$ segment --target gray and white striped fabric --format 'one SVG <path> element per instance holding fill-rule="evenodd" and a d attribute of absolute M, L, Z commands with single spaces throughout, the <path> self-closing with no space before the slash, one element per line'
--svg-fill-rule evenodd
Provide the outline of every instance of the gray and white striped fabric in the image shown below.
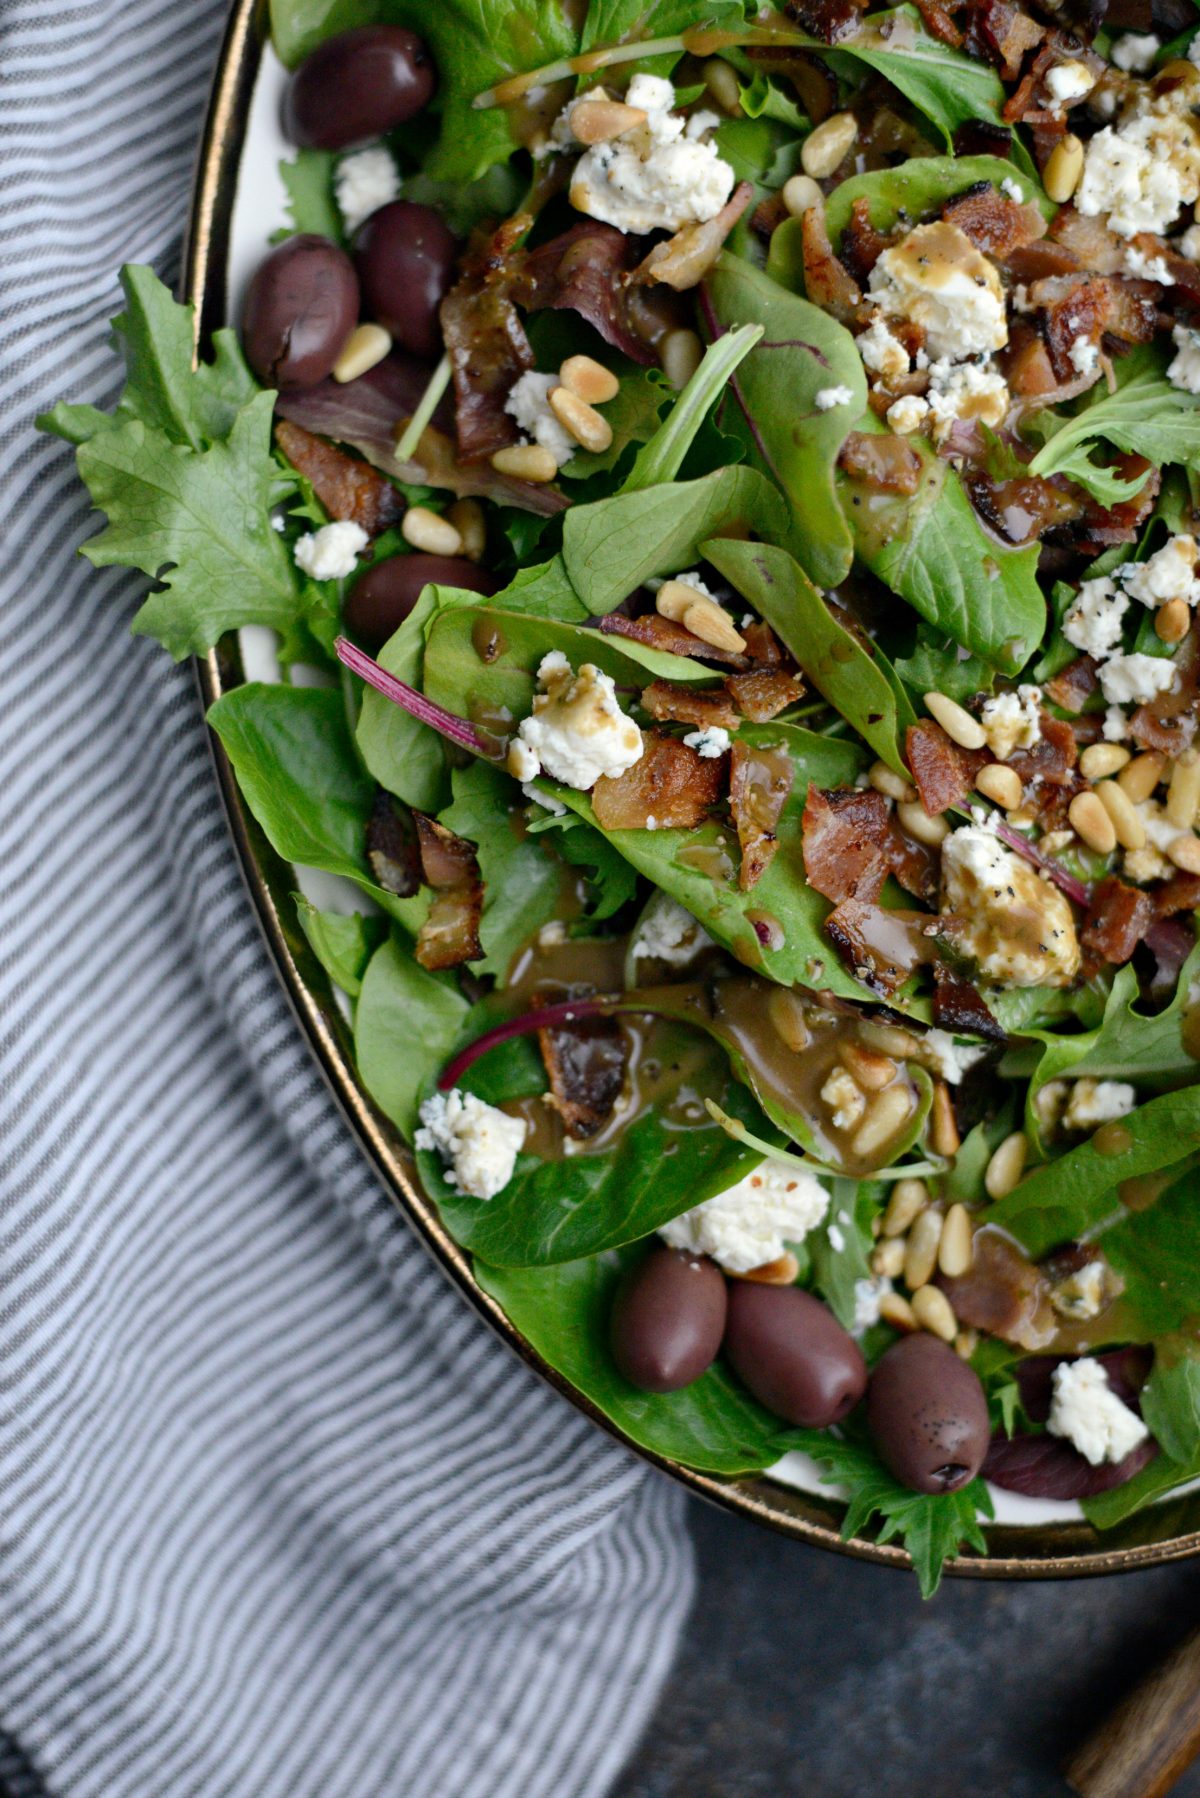
<path fill-rule="evenodd" d="M 691 1593 L 680 1496 L 590 1426 L 514 1360 L 448 1286 L 382 1196 L 329 1098 L 280 992 L 240 879 L 209 760 L 192 673 L 128 632 L 137 583 L 93 570 L 74 553 L 93 523 L 65 447 L 33 434 L 32 416 L 61 393 L 111 404 L 118 373 L 106 333 L 119 261 L 146 260 L 174 279 L 190 166 L 225 7 L 217 0 L 0 0 L 0 1380 L 0 1723 L 23 1743 L 53 1794 L 124 1798 L 357 1798 L 599 1794 L 610 1784 L 653 1705 Z"/>

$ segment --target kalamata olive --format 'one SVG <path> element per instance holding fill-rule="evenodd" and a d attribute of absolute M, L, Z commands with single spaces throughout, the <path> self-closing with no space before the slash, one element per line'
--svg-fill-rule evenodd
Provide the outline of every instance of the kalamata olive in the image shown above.
<path fill-rule="evenodd" d="M 620 1280 L 611 1316 L 610 1339 L 614 1359 L 621 1374 L 639 1389 L 660 1393 L 678 1390 L 699 1378 L 711 1364 L 719 1350 L 726 1320 L 727 1290 L 724 1276 L 713 1261 L 658 1244 Z"/>
<path fill-rule="evenodd" d="M 796 1426 L 824 1428 L 844 1417 L 863 1395 L 868 1374 L 859 1346 L 822 1302 L 799 1288 L 735 1280 L 731 1282 L 724 1350 L 739 1379 L 766 1408 Z"/>
<path fill-rule="evenodd" d="M 265 383 L 283 389 L 313 386 L 327 377 L 358 319 L 359 283 L 349 256 L 328 240 L 315 234 L 300 234 L 285 241 L 264 260 L 250 282 L 243 315 L 244 348 L 252 367 Z"/>
<path fill-rule="evenodd" d="M 491 574 L 465 558 L 414 553 L 394 556 L 366 569 L 354 582 L 344 604 L 344 622 L 348 630 L 367 647 L 378 647 L 387 641 L 412 610 L 422 589 L 428 584 L 456 587 L 488 596 L 496 593 L 498 584 Z"/>
<path fill-rule="evenodd" d="M 357 28 L 335 35 L 319 45 L 292 75 L 283 100 L 283 129 L 290 141 L 301 146 L 337 151 L 378 136 L 411 119 L 430 102 L 437 75 L 425 42 L 403 27 L 380 25 Z"/>
<path fill-rule="evenodd" d="M 439 355 L 442 344 L 437 310 L 452 281 L 457 247 L 454 236 L 436 210 L 400 199 L 378 209 L 361 225 L 353 249 L 362 287 L 365 311 L 392 334 L 397 343 L 417 356 Z"/>
<path fill-rule="evenodd" d="M 923 1331 L 897 1340 L 883 1355 L 871 1373 L 867 1405 L 867 1422 L 879 1457 L 899 1481 L 914 1490 L 927 1493 L 951 1492 L 968 1483 L 980 1470 L 989 1446 L 989 1422 L 986 1398 L 974 1370 L 948 1344 Z"/>

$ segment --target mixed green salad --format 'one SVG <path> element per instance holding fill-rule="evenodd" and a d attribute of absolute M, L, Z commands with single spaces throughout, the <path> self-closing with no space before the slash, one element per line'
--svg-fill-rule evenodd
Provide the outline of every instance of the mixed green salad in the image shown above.
<path fill-rule="evenodd" d="M 987 1483 L 1081 1506 L 1105 1530 L 1200 1475 L 1200 742 L 1200 546 L 1200 18 L 1190 0 L 1113 0 L 1097 6 L 930 0 L 867 14 L 857 0 L 591 0 L 272 0 L 274 47 L 291 72 L 284 107 L 291 225 L 264 251 L 240 320 L 193 361 L 193 320 L 146 268 L 127 268 L 117 333 L 129 378 L 113 414 L 65 401 L 41 422 L 68 441 L 105 526 L 83 553 L 153 581 L 133 626 L 182 659 L 251 624 L 274 632 L 283 680 L 232 686 L 209 713 L 248 805 L 280 857 L 353 882 L 361 909 L 334 913 L 297 896 L 298 923 L 348 1008 L 361 1083 L 413 1149 L 420 1180 L 512 1324 L 636 1445 L 730 1480 L 803 1449 L 847 1501 L 844 1528 L 903 1542 L 927 1592 L 992 1511 Z"/>

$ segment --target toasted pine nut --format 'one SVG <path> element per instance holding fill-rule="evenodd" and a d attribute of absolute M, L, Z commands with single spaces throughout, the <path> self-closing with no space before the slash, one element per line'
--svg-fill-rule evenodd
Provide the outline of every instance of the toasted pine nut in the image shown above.
<path fill-rule="evenodd" d="M 1116 844 L 1116 835 L 1111 818 L 1100 799 L 1090 790 L 1076 795 L 1068 809 L 1068 819 L 1074 831 L 1086 845 L 1101 854 L 1111 853 Z"/>
<path fill-rule="evenodd" d="M 943 1222 L 942 1214 L 933 1207 L 921 1212 L 909 1232 L 904 1267 L 904 1280 L 913 1293 L 928 1281 L 936 1265 Z"/>
<path fill-rule="evenodd" d="M 923 1180 L 912 1176 L 896 1181 L 883 1217 L 883 1235 L 888 1238 L 897 1238 L 904 1235 L 919 1215 L 928 1207 L 930 1199 L 928 1188 Z"/>
<path fill-rule="evenodd" d="M 868 1101 L 867 1113 L 852 1142 L 853 1153 L 860 1158 L 870 1157 L 881 1148 L 899 1131 L 912 1110 L 912 1096 L 908 1087 L 900 1083 L 894 1083 Z"/>
<path fill-rule="evenodd" d="M 406 510 L 401 523 L 401 535 L 413 548 L 433 555 L 454 556 L 461 552 L 462 542 L 460 533 L 450 521 L 422 505 Z"/>
<path fill-rule="evenodd" d="M 685 582 L 667 579 L 656 595 L 656 608 L 660 614 L 682 624 L 695 635 L 714 646 L 739 651 L 745 648 L 745 640 L 737 631 L 724 610 Z"/>
<path fill-rule="evenodd" d="M 840 112 L 829 116 L 811 132 L 801 146 L 801 164 L 805 173 L 817 180 L 831 177 L 856 141 L 859 133 L 857 121 L 850 112 Z"/>
<path fill-rule="evenodd" d="M 695 589 L 684 582 L 672 579 L 666 579 L 655 595 L 655 605 L 659 614 L 676 622 L 681 622 L 685 611 L 700 597 Z"/>
<path fill-rule="evenodd" d="M 799 1263 L 797 1258 L 791 1251 L 787 1251 L 775 1260 L 742 1273 L 736 1277 L 758 1283 L 781 1286 L 794 1284 L 799 1274 Z"/>
<path fill-rule="evenodd" d="M 644 109 L 609 99 L 588 99 L 579 101 L 571 110 L 570 121 L 571 133 L 579 142 L 590 145 L 608 141 L 620 137 L 637 126 L 645 124 L 648 116 Z"/>
<path fill-rule="evenodd" d="M 767 1015 L 777 1034 L 789 1049 L 799 1054 L 810 1045 L 812 1035 L 805 1012 L 803 1003 L 792 989 L 777 986 L 772 988 L 767 1000 Z"/>
<path fill-rule="evenodd" d="M 920 1328 L 937 1336 L 947 1343 L 953 1342 L 958 1331 L 958 1322 L 948 1298 L 938 1287 L 926 1284 L 913 1292 L 911 1302 L 912 1313 Z"/>
<path fill-rule="evenodd" d="M 1028 1153 L 1028 1143 L 1023 1131 L 1016 1131 L 1004 1139 L 991 1156 L 984 1174 L 985 1190 L 992 1199 L 999 1200 L 1015 1189 L 1023 1174 Z"/>
<path fill-rule="evenodd" d="M 876 761 L 867 773 L 871 787 L 886 796 L 900 802 L 911 803 L 916 797 L 916 789 L 909 781 L 889 767 L 882 761 Z"/>
<path fill-rule="evenodd" d="M 888 1057 L 877 1053 L 859 1042 L 849 1040 L 841 1045 L 839 1052 L 841 1060 L 854 1077 L 859 1086 L 867 1091 L 875 1091 L 886 1087 L 896 1075 L 896 1063 Z"/>
<path fill-rule="evenodd" d="M 346 383 L 354 380 L 374 367 L 388 355 L 392 346 L 392 338 L 384 328 L 374 323 L 362 323 L 353 330 L 340 352 L 331 372 L 334 380 L 340 383 Z"/>
<path fill-rule="evenodd" d="M 697 332 L 687 327 L 681 327 L 667 333 L 661 344 L 661 359 L 663 371 L 670 385 L 678 391 L 684 387 L 699 366 L 704 354 L 703 344 Z"/>
<path fill-rule="evenodd" d="M 1008 812 L 1015 810 L 1021 803 L 1023 792 L 1021 779 L 1015 770 L 1000 763 L 994 763 L 983 767 L 976 777 L 975 785 L 980 792 Z"/>
<path fill-rule="evenodd" d="M 795 174 L 785 182 L 781 191 L 783 202 L 789 214 L 794 217 L 800 217 L 814 206 L 824 206 L 824 195 L 816 180 L 806 174 Z"/>
<path fill-rule="evenodd" d="M 955 1202 L 947 1211 L 938 1248 L 938 1264 L 942 1272 L 949 1277 L 958 1277 L 968 1272 L 973 1260 L 973 1234 L 970 1217 L 964 1205 Z"/>
<path fill-rule="evenodd" d="M 1130 763 L 1130 751 L 1117 743 L 1098 742 L 1089 745 L 1080 755 L 1079 764 L 1080 771 L 1087 780 L 1096 781 L 1116 773 Z"/>
<path fill-rule="evenodd" d="M 949 1088 L 945 1082 L 939 1080 L 934 1083 L 933 1095 L 928 1132 L 930 1145 L 936 1154 L 947 1159 L 953 1158 L 962 1144 Z"/>
<path fill-rule="evenodd" d="M 978 1332 L 972 1328 L 968 1328 L 959 1331 L 954 1340 L 955 1353 L 965 1360 L 969 1360 L 974 1353 L 978 1345 Z"/>
<path fill-rule="evenodd" d="M 906 1252 L 906 1243 L 899 1237 L 882 1241 L 873 1252 L 870 1265 L 873 1272 L 880 1277 L 895 1279 L 902 1273 Z"/>
<path fill-rule="evenodd" d="M 1061 205 L 1069 201 L 1079 183 L 1083 171 L 1084 153 L 1082 142 L 1075 133 L 1067 133 L 1054 148 L 1047 160 L 1043 173 L 1043 184 L 1048 197 L 1056 204 Z"/>
<path fill-rule="evenodd" d="M 553 481 L 557 473 L 557 464 L 552 453 L 539 444 L 525 444 L 501 448 L 491 456 L 491 465 L 499 473 L 518 479 L 538 483 L 547 483 Z"/>
<path fill-rule="evenodd" d="M 459 533 L 462 545 L 460 553 L 474 561 L 481 559 L 486 547 L 486 524 L 483 509 L 477 500 L 470 498 L 462 498 L 455 501 L 447 510 L 446 516 Z"/>
<path fill-rule="evenodd" d="M 1175 866 L 1188 873 L 1200 874 L 1200 839 L 1190 833 L 1182 833 L 1168 844 L 1166 853 Z"/>
<path fill-rule="evenodd" d="M 1200 757 L 1195 750 L 1185 750 L 1174 763 L 1171 770 L 1165 807 L 1168 819 L 1181 830 L 1188 830 L 1194 825 L 1200 803 Z"/>
<path fill-rule="evenodd" d="M 1161 641 L 1172 644 L 1180 642 L 1187 634 L 1190 627 L 1190 611 L 1186 600 L 1181 597 L 1177 597 L 1170 600 L 1159 609 L 1155 618 L 1155 631 Z"/>
<path fill-rule="evenodd" d="M 612 400 L 619 390 L 619 379 L 613 372 L 591 356 L 578 354 L 566 359 L 561 365 L 559 377 L 564 387 L 583 401 L 594 406 Z"/>
<path fill-rule="evenodd" d="M 910 1305 L 900 1294 L 893 1292 L 881 1295 L 879 1302 L 879 1318 L 900 1331 L 911 1333 L 918 1327 Z"/>
<path fill-rule="evenodd" d="M 919 1053 L 920 1041 L 909 1031 L 901 1027 L 866 1019 L 859 1026 L 861 1038 L 881 1053 L 900 1060 L 909 1059 Z"/>
<path fill-rule="evenodd" d="M 902 802 L 897 807 L 897 818 L 904 832 L 918 842 L 931 846 L 937 846 L 945 840 L 951 828 L 944 815 L 930 816 L 919 802 L 907 803 Z"/>
<path fill-rule="evenodd" d="M 548 399 L 549 407 L 563 426 L 583 448 L 594 453 L 606 450 L 612 443 L 613 434 L 611 426 L 596 409 L 562 385 L 551 390 Z"/>
<path fill-rule="evenodd" d="M 1146 840 L 1145 827 L 1133 803 L 1116 781 L 1109 779 L 1099 783 L 1094 790 L 1107 812 L 1114 829 L 1118 843 L 1124 848 L 1134 850 L 1144 847 Z"/>
<path fill-rule="evenodd" d="M 703 64 L 702 73 L 708 91 L 719 106 L 728 113 L 735 114 L 741 112 L 740 87 L 736 73 L 732 66 L 719 57 L 711 57 Z"/>
<path fill-rule="evenodd" d="M 1166 764 L 1164 756 L 1156 752 L 1144 752 L 1135 756 L 1120 772 L 1117 777 L 1118 783 L 1133 803 L 1138 804 L 1149 798 L 1161 781 Z"/>
<path fill-rule="evenodd" d="M 934 691 L 923 694 L 924 702 L 928 712 L 955 743 L 968 750 L 978 750 L 985 746 L 987 739 L 982 726 L 961 705 L 942 693 Z"/>

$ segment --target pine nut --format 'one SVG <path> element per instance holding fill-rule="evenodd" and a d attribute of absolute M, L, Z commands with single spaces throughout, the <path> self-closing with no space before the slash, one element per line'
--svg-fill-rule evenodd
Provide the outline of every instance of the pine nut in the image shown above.
<path fill-rule="evenodd" d="M 1125 849 L 1136 850 L 1145 846 L 1146 838 L 1145 827 L 1134 805 L 1122 788 L 1113 780 L 1106 780 L 1099 783 L 1094 790 L 1108 814 L 1119 844 Z"/>
<path fill-rule="evenodd" d="M 1165 766 L 1165 757 L 1157 752 L 1144 752 L 1134 757 L 1120 772 L 1117 777 L 1118 783 L 1133 803 L 1138 804 L 1149 798 L 1161 781 Z"/>
<path fill-rule="evenodd" d="M 928 1133 L 930 1145 L 936 1154 L 946 1159 L 953 1159 L 961 1145 L 961 1138 L 949 1089 L 945 1081 L 934 1082 L 933 1096 Z"/>
<path fill-rule="evenodd" d="M 716 647 L 739 651 L 745 649 L 745 640 L 736 630 L 724 610 L 685 582 L 667 579 L 656 595 L 656 608 L 661 615 L 680 623 L 695 635 Z"/>
<path fill-rule="evenodd" d="M 566 358 L 560 369 L 559 376 L 563 386 L 583 401 L 593 406 L 605 403 L 615 397 L 619 389 L 619 379 L 613 372 L 591 356 L 580 354 Z"/>
<path fill-rule="evenodd" d="M 928 1188 L 922 1179 L 910 1177 L 896 1181 L 883 1217 L 883 1235 L 888 1238 L 897 1238 L 903 1236 L 921 1213 L 928 1207 L 930 1199 Z"/>
<path fill-rule="evenodd" d="M 557 473 L 557 464 L 552 453 L 539 444 L 525 444 L 502 448 L 491 456 L 491 465 L 499 473 L 521 480 L 538 483 L 547 483 L 553 481 Z"/>
<path fill-rule="evenodd" d="M 461 554 L 473 561 L 479 560 L 486 550 L 486 523 L 483 509 L 479 502 L 471 498 L 462 498 L 455 501 L 447 510 L 446 516 L 458 531 L 461 539 Z"/>
<path fill-rule="evenodd" d="M 417 506 L 406 510 L 401 523 L 401 533 L 405 541 L 417 550 L 440 556 L 456 556 L 462 551 L 462 541 L 459 531 L 445 518 L 425 507 Z"/>
<path fill-rule="evenodd" d="M 1200 874 L 1200 838 L 1188 833 L 1177 837 L 1168 845 L 1166 853 L 1173 864 L 1185 872 L 1193 874 Z"/>
<path fill-rule="evenodd" d="M 1120 744 L 1106 742 L 1090 744 L 1080 755 L 1079 766 L 1081 774 L 1089 781 L 1095 781 L 1115 774 L 1130 762 L 1130 752 Z"/>
<path fill-rule="evenodd" d="M 685 612 L 698 598 L 697 590 L 683 582 L 672 579 L 666 579 L 655 595 L 656 610 L 663 616 L 675 622 L 681 622 Z"/>
<path fill-rule="evenodd" d="M 1043 173 L 1043 184 L 1048 197 L 1056 204 L 1061 205 L 1070 200 L 1078 185 L 1083 171 L 1084 152 L 1081 140 L 1074 133 L 1067 133 L 1058 143 L 1048 158 Z"/>
<path fill-rule="evenodd" d="M 967 750 L 978 750 L 985 747 L 987 739 L 981 724 L 956 702 L 940 692 L 926 692 L 923 697 L 927 711 L 955 743 Z"/>
<path fill-rule="evenodd" d="M 910 1305 L 900 1294 L 892 1292 L 881 1295 L 879 1302 L 879 1318 L 901 1332 L 908 1333 L 915 1331 L 918 1327 Z"/>
<path fill-rule="evenodd" d="M 611 446 L 613 435 L 611 426 L 594 407 L 582 400 L 564 385 L 552 389 L 547 399 L 551 410 L 562 425 L 583 448 L 594 453 L 602 452 Z"/>
<path fill-rule="evenodd" d="M 782 1286 L 794 1284 L 799 1276 L 799 1263 L 797 1257 L 788 1250 L 775 1260 L 742 1273 L 737 1277 L 757 1283 Z"/>
<path fill-rule="evenodd" d="M 824 207 L 824 195 L 816 180 L 805 174 L 795 174 L 785 182 L 781 191 L 783 202 L 789 214 L 794 217 L 801 217 L 814 206 Z"/>
<path fill-rule="evenodd" d="M 967 1328 L 959 1331 L 954 1340 L 954 1348 L 957 1355 L 965 1360 L 970 1360 L 978 1345 L 978 1332 L 972 1328 Z"/>
<path fill-rule="evenodd" d="M 736 73 L 731 65 L 718 57 L 712 57 L 704 63 L 702 71 L 705 84 L 712 97 L 721 108 L 731 114 L 741 113 L 740 96 L 741 92 Z"/>
<path fill-rule="evenodd" d="M 580 101 L 571 109 L 570 120 L 571 134 L 581 143 L 591 145 L 612 140 L 645 123 L 648 115 L 645 110 L 614 100 L 589 99 Z"/>
<path fill-rule="evenodd" d="M 841 1060 L 854 1077 L 859 1086 L 868 1091 L 881 1090 L 893 1080 L 897 1072 L 896 1063 L 888 1057 L 877 1053 L 863 1045 L 851 1040 L 842 1044 L 839 1051 Z"/>
<path fill-rule="evenodd" d="M 792 989 L 777 986 L 772 988 L 767 1000 L 767 1015 L 776 1033 L 790 1050 L 799 1054 L 811 1044 L 812 1036 L 803 1002 Z"/>
<path fill-rule="evenodd" d="M 333 379 L 341 384 L 353 381 L 380 363 L 389 354 L 392 347 L 392 338 L 384 328 L 374 323 L 365 323 L 357 326 L 346 341 L 331 371 Z"/>
<path fill-rule="evenodd" d="M 913 1292 L 911 1302 L 912 1313 L 919 1327 L 948 1343 L 953 1342 L 958 1332 L 958 1322 L 951 1305 L 944 1292 L 932 1285 L 924 1285 Z"/>
<path fill-rule="evenodd" d="M 685 386 L 699 366 L 704 354 L 703 344 L 697 332 L 687 327 L 681 327 L 667 333 L 661 344 L 661 359 L 663 371 L 670 385 L 677 391 Z"/>
<path fill-rule="evenodd" d="M 871 787 L 885 796 L 899 802 L 911 803 L 917 797 L 915 787 L 906 779 L 881 761 L 876 761 L 869 770 L 868 777 Z"/>
<path fill-rule="evenodd" d="M 871 1269 L 878 1277 L 893 1279 L 898 1278 L 902 1272 L 906 1253 L 906 1245 L 902 1238 L 893 1238 L 880 1243 L 873 1253 L 871 1259 Z"/>
<path fill-rule="evenodd" d="M 886 1088 L 869 1101 L 866 1115 L 851 1143 L 853 1153 L 860 1158 L 870 1157 L 885 1145 L 900 1129 L 911 1113 L 912 1099 L 909 1088 L 905 1085 L 897 1083 Z"/>
<path fill-rule="evenodd" d="M 1086 845 L 1101 854 L 1111 853 L 1116 844 L 1116 835 L 1111 818 L 1100 799 L 1092 791 L 1086 791 L 1074 797 L 1068 809 L 1068 818 L 1072 828 Z"/>
<path fill-rule="evenodd" d="M 1023 795 L 1023 789 L 1021 779 L 1015 770 L 1000 763 L 995 763 L 983 767 L 976 777 L 975 785 L 980 792 L 1007 812 L 1013 811 L 1020 805 Z"/>
<path fill-rule="evenodd" d="M 1187 634 L 1190 627 L 1190 612 L 1187 602 L 1181 596 L 1170 600 L 1159 609 L 1155 618 L 1155 631 L 1161 641 L 1171 644 L 1179 643 Z"/>
<path fill-rule="evenodd" d="M 941 845 L 951 829 L 944 815 L 930 816 L 919 802 L 901 803 L 897 806 L 897 818 L 904 832 L 918 842 L 931 846 Z"/>
<path fill-rule="evenodd" d="M 1023 1174 L 1028 1153 L 1028 1143 L 1023 1132 L 1017 1130 L 1004 1139 L 992 1155 L 985 1170 L 984 1183 L 987 1194 L 994 1200 L 1002 1198 L 1015 1189 Z"/>
<path fill-rule="evenodd" d="M 938 1210 L 931 1208 L 921 1213 L 909 1231 L 904 1267 L 904 1279 L 912 1293 L 927 1283 L 937 1263 L 939 1243 L 943 1227 L 943 1216 Z"/>
<path fill-rule="evenodd" d="M 858 123 L 850 112 L 841 112 L 829 116 L 811 132 L 801 147 L 801 164 L 806 175 L 818 180 L 832 176 L 858 138 Z"/>
<path fill-rule="evenodd" d="M 1200 756 L 1192 749 L 1182 753 L 1172 766 L 1165 805 L 1165 809 L 1168 819 L 1181 830 L 1191 829 L 1195 822 L 1200 801 Z"/>
<path fill-rule="evenodd" d="M 953 1279 L 968 1272 L 973 1260 L 973 1234 L 970 1217 L 964 1205 L 955 1202 L 947 1211 L 938 1248 L 938 1264 L 942 1272 Z"/>
<path fill-rule="evenodd" d="M 859 1026 L 861 1037 L 879 1052 L 900 1060 L 911 1058 L 920 1051 L 920 1043 L 912 1033 L 902 1027 L 865 1020 Z"/>

